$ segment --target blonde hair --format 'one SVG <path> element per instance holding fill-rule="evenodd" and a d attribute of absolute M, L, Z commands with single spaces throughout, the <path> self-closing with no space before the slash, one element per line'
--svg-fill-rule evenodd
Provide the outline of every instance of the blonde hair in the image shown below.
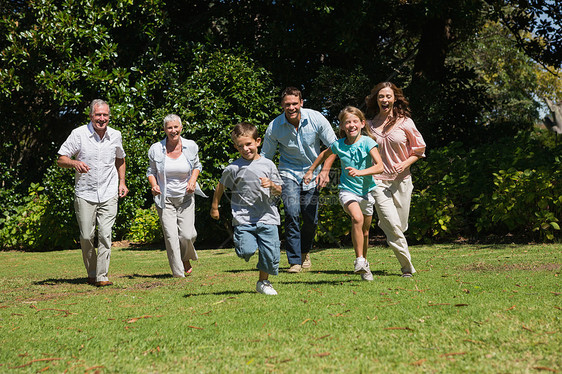
<path fill-rule="evenodd" d="M 366 123 L 366 118 L 363 112 L 359 109 L 355 107 L 351 106 L 347 106 L 341 110 L 338 116 L 339 124 L 340 122 L 339 129 L 339 134 L 338 134 L 340 138 L 344 138 L 347 136 L 345 132 L 342 128 L 346 118 L 350 115 L 354 115 L 362 121 L 364 125 L 362 130 L 362 134 L 374 138 L 369 127 Z"/>

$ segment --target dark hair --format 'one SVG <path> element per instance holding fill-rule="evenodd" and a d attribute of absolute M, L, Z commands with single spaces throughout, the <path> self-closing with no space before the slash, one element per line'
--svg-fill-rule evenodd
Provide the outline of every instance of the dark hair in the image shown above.
<path fill-rule="evenodd" d="M 409 102 L 405 97 L 402 90 L 392 83 L 390 82 L 380 82 L 371 91 L 370 95 L 367 96 L 365 100 L 367 108 L 366 113 L 371 118 L 378 114 L 379 110 L 377 97 L 380 90 L 384 88 L 388 88 L 392 89 L 395 97 L 395 101 L 393 105 L 393 109 L 392 118 L 388 125 L 390 126 L 394 124 L 399 117 L 411 117 L 411 111 L 409 106 Z"/>
<path fill-rule="evenodd" d="M 302 94 L 300 90 L 295 87 L 286 87 L 281 94 L 281 103 L 285 97 L 286 96 L 291 95 L 296 96 L 300 99 L 298 100 L 302 100 Z"/>
<path fill-rule="evenodd" d="M 258 139 L 258 133 L 257 128 L 253 125 L 247 122 L 241 122 L 237 124 L 236 124 L 233 129 L 231 133 L 231 137 L 233 141 L 242 136 L 249 136 L 256 140 Z"/>

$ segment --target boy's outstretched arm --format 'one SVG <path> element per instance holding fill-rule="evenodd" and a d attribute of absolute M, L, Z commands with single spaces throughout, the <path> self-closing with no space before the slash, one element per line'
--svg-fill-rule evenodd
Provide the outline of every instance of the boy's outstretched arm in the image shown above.
<path fill-rule="evenodd" d="M 210 214 L 212 218 L 217 220 L 220 218 L 220 214 L 218 209 L 221 198 L 224 192 L 225 188 L 223 184 L 219 182 L 215 190 L 211 206 Z"/>

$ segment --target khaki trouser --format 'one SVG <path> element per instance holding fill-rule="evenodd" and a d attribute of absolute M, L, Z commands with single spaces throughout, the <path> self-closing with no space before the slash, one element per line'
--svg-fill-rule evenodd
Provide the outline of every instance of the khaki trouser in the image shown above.
<path fill-rule="evenodd" d="M 375 206 L 379 220 L 378 225 L 384 232 L 386 236 L 387 242 L 392 249 L 400 264 L 402 273 L 408 272 L 412 274 L 416 272 L 412 263 L 407 241 L 404 234 L 408 227 L 408 223 L 411 195 L 413 190 L 413 186 L 411 178 L 392 181 L 376 180 L 376 187 L 372 192 L 375 199 Z"/>
<path fill-rule="evenodd" d="M 97 282 L 104 281 L 108 281 L 108 272 L 110 260 L 112 240 L 112 227 L 116 219 L 118 203 L 118 196 L 116 195 L 104 203 L 96 203 L 90 202 L 75 196 L 74 206 L 80 230 L 80 241 L 84 264 L 89 278 L 95 278 Z M 94 246 L 94 239 L 96 224 L 98 228 L 98 248 L 97 255 Z"/>
<path fill-rule="evenodd" d="M 195 202 L 194 195 L 192 194 L 176 198 L 166 197 L 163 209 L 156 207 L 161 221 L 169 264 L 174 277 L 184 277 L 184 268 L 183 261 L 198 259 L 194 244 L 197 234 L 194 223 L 195 219 Z"/>

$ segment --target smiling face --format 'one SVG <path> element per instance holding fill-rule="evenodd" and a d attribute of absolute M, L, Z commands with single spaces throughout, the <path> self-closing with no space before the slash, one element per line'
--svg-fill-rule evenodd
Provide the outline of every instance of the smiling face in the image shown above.
<path fill-rule="evenodd" d="M 363 129 L 365 125 L 365 121 L 361 120 L 358 116 L 354 115 L 355 114 L 347 113 L 340 124 L 340 130 L 344 132 L 349 144 L 353 144 L 360 136 Z"/>
<path fill-rule="evenodd" d="M 395 98 L 394 91 L 389 87 L 385 87 L 380 90 L 377 95 L 377 101 L 379 108 L 380 114 L 388 115 L 392 113 L 393 107 L 395 102 Z"/>
<path fill-rule="evenodd" d="M 296 127 L 299 124 L 301 115 L 300 114 L 300 110 L 302 106 L 303 102 L 298 96 L 294 95 L 287 95 L 283 97 L 281 104 L 285 114 L 287 121 Z"/>
<path fill-rule="evenodd" d="M 181 136 L 182 126 L 179 122 L 180 121 L 167 121 L 164 127 L 164 131 L 166 135 L 168 140 L 171 141 L 175 142 L 179 140 Z"/>
<path fill-rule="evenodd" d="M 90 119 L 94 129 L 98 134 L 102 138 L 105 133 L 109 120 L 109 106 L 105 104 L 101 104 L 95 106 L 90 114 Z"/>
<path fill-rule="evenodd" d="M 259 159 L 258 148 L 261 142 L 260 138 L 255 139 L 251 136 L 242 135 L 237 137 L 233 140 L 235 148 L 237 149 L 242 158 L 250 161 Z"/>

